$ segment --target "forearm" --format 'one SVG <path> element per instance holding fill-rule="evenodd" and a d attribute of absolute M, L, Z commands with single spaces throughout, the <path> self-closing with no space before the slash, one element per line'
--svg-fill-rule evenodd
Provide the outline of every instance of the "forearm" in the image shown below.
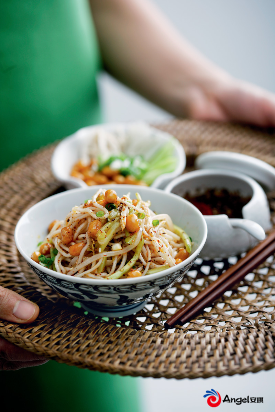
<path fill-rule="evenodd" d="M 226 82 L 228 75 L 205 58 L 178 34 L 162 14 L 150 3 L 145 0 L 90 0 L 92 10 L 103 59 L 106 69 L 116 78 L 162 108 L 177 116 L 190 115 L 191 106 L 189 101 L 196 100 L 196 94 L 201 92 L 202 88 L 208 87 L 213 89 L 218 84 L 217 77 Z"/>

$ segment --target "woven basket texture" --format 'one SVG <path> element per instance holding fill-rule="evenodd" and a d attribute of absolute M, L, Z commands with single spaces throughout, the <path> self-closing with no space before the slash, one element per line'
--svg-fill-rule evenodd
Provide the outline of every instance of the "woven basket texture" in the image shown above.
<path fill-rule="evenodd" d="M 240 256 L 216 260 L 204 260 L 197 258 L 194 265 L 181 282 L 175 284 L 159 296 L 151 300 L 142 311 L 129 317 L 116 319 L 101 318 L 91 315 L 59 295 L 40 280 L 31 270 L 16 249 L 13 235 L 15 226 L 19 218 L 28 208 L 49 195 L 64 190 L 51 174 L 50 161 L 55 145 L 51 145 L 32 154 L 14 165 L 0 175 L 0 257 L 1 263 L 0 284 L 17 292 L 39 304 L 41 311 L 38 319 L 30 325 L 19 325 L 0 320 L 0 335 L 20 347 L 63 363 L 114 374 L 150 377 L 160 377 L 180 379 L 240 374 L 275 368 L 275 260 L 273 256 L 221 298 L 191 322 L 166 332 L 164 326 L 165 320 L 214 280 L 226 269 L 238 260 Z M 254 156 L 275 166 L 275 139 L 274 131 L 234 125 L 175 120 L 157 127 L 172 134 L 180 140 L 187 154 L 187 170 L 191 170 L 196 156 L 206 151 L 219 150 L 229 150 Z M 275 227 L 275 193 L 268 193 L 273 222 Z"/>

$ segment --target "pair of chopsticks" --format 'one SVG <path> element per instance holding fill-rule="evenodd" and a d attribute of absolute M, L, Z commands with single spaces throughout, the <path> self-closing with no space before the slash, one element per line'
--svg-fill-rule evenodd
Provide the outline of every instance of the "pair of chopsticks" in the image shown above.
<path fill-rule="evenodd" d="M 260 243 L 246 254 L 246 256 L 239 260 L 236 264 L 232 266 L 220 276 L 217 280 L 213 282 L 193 299 L 182 308 L 175 313 L 171 318 L 166 321 L 165 326 L 168 329 L 172 327 L 176 324 L 183 324 L 194 318 L 194 317 L 206 307 L 210 306 L 211 304 L 233 286 L 241 281 L 246 275 L 252 271 L 262 263 L 270 256 L 275 253 L 275 231 L 267 236 L 265 240 Z"/>

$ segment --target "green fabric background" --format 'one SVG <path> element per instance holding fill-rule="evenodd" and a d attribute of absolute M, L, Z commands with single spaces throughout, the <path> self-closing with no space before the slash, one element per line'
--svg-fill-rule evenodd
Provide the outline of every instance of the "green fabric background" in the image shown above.
<path fill-rule="evenodd" d="M 66 136 L 72 133 L 81 127 L 101 121 L 100 110 L 96 81 L 96 75 L 100 67 L 98 47 L 89 9 L 86 0 L 1 0 L 0 5 L 0 124 L 1 142 L 0 161 L 1 169 L 40 146 Z"/>
<path fill-rule="evenodd" d="M 102 122 L 96 81 L 96 77 L 101 65 L 97 42 L 87 0 L 0 0 L 0 171 L 27 154 L 38 148 L 72 133 L 81 127 Z M 24 369 L 14 372 L 0 372 L 0 411 L 28 410 L 30 412 L 66 411 L 135 412 L 139 410 L 138 401 L 137 381 L 133 378 L 115 376 L 84 370 L 51 361 L 39 367 Z"/>
<path fill-rule="evenodd" d="M 79 369 L 75 367 L 50 361 L 46 364 L 38 367 L 7 372 L 0 372 L 0 407 L 1 411 L 12 411 L 49 412 L 136 412 L 140 411 L 137 385 L 137 378 L 123 377 L 106 374 Z"/>

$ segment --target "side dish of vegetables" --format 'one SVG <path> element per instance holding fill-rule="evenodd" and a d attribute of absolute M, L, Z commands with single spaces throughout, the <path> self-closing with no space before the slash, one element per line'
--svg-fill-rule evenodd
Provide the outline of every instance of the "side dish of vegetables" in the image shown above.
<path fill-rule="evenodd" d="M 93 136 L 92 142 L 86 148 L 82 148 L 82 155 L 79 159 L 73 166 L 71 172 L 71 176 L 83 180 L 88 186 L 114 183 L 117 184 L 130 184 L 150 186 L 156 178 L 163 174 L 173 172 L 177 165 L 177 160 L 174 155 L 174 147 L 171 141 L 169 141 L 156 151 L 150 157 L 145 160 L 144 156 L 138 155 L 132 156 L 124 154 L 124 148 L 119 139 L 116 140 L 115 136 L 102 130 L 97 132 L 98 134 Z"/>

